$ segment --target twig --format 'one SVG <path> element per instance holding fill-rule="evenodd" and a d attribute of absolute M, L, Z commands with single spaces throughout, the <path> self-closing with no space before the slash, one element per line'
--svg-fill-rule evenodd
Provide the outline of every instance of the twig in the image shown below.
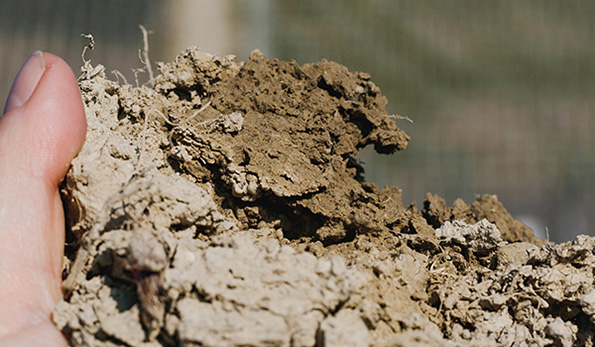
<path fill-rule="evenodd" d="M 155 112 L 156 113 L 163 119 L 165 123 L 169 124 L 169 125 L 174 127 L 178 125 L 180 123 L 175 123 L 169 120 L 165 117 L 163 113 L 157 110 L 150 110 L 147 116 L 151 114 L 151 112 Z"/>
<path fill-rule="evenodd" d="M 211 102 L 209 101 L 198 110 L 194 112 L 191 116 L 185 119 L 183 119 L 177 122 L 173 122 L 169 120 L 165 117 L 163 113 L 157 110 L 153 110 L 149 111 L 149 115 L 153 112 L 157 113 L 164 121 L 165 122 L 171 126 L 176 127 L 180 127 L 185 124 L 192 119 L 202 112 L 211 105 Z M 213 121 L 207 121 L 197 124 L 200 125 L 207 124 Z"/>
<path fill-rule="evenodd" d="M 202 112 L 211 105 L 211 101 L 208 102 L 198 110 L 193 113 L 193 115 L 192 115 L 186 119 L 180 122 L 179 125 L 183 124 L 188 122 L 194 118 L 199 114 Z"/>
<path fill-rule="evenodd" d="M 143 37 L 143 41 L 144 45 L 142 50 L 139 50 L 139 58 L 144 65 L 146 70 L 149 75 L 149 79 L 148 83 L 153 87 L 155 86 L 155 81 L 153 71 L 150 63 L 149 54 L 149 46 L 148 37 L 149 33 L 143 25 L 139 25 L 140 30 L 142 31 Z"/>
<path fill-rule="evenodd" d="M 94 48 L 95 43 L 94 38 L 92 34 L 83 34 L 85 33 L 81 34 L 81 37 L 86 38 L 90 41 L 87 45 L 83 48 L 81 56 L 83 63 L 85 67 L 89 65 L 90 65 L 90 58 L 89 60 L 85 60 L 85 55 L 88 49 L 93 50 Z"/>
<path fill-rule="evenodd" d="M 81 54 L 81 58 L 83 62 L 83 66 L 81 68 L 82 75 L 79 78 L 79 80 L 89 78 L 93 69 L 90 58 L 89 60 L 85 60 L 85 55 L 89 49 L 93 51 L 95 43 L 93 35 L 91 34 L 81 34 L 81 37 L 85 38 L 89 40 L 88 44 L 84 46 Z"/>
<path fill-rule="evenodd" d="M 403 119 L 409 121 L 410 123 L 414 123 L 413 120 L 406 116 L 402 116 L 397 114 L 393 115 L 389 115 L 390 118 L 397 120 Z"/>
<path fill-rule="evenodd" d="M 138 76 L 138 74 L 146 70 L 143 69 L 145 68 L 133 68 L 132 70 L 135 77 L 135 79 L 136 87 L 139 88 L 140 86 Z"/>
<path fill-rule="evenodd" d="M 125 77 L 121 72 L 117 70 L 110 71 L 116 76 L 116 77 L 118 81 L 118 84 L 120 84 L 120 78 L 124 81 L 124 85 L 128 85 L 127 79 Z"/>

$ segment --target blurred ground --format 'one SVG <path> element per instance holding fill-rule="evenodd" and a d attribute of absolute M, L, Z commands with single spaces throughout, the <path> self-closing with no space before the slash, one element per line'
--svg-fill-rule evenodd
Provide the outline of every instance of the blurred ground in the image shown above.
<path fill-rule="evenodd" d="M 419 204 L 427 190 L 442 195 L 450 202 L 459 196 L 469 202 L 478 193 L 495 193 L 514 216 L 522 218 L 541 236 L 547 226 L 552 241 L 567 240 L 580 233 L 595 235 L 595 217 L 591 211 L 595 203 L 595 96 L 595 24 L 595 3 L 585 0 L 514 1 L 480 2 L 470 0 L 442 1 L 435 0 L 381 1 L 247 1 L 114 1 L 37 0 L 25 2 L 0 0 L 0 98 L 4 100 L 18 68 L 33 50 L 43 49 L 63 56 L 76 71 L 80 65 L 80 51 L 85 42 L 80 33 L 92 33 L 97 41 L 96 50 L 90 56 L 94 62 L 105 64 L 108 70 L 118 69 L 132 82 L 134 78 L 130 68 L 140 67 L 137 50 L 142 44 L 138 23 L 151 30 L 151 58 L 155 61 L 170 61 L 180 49 L 194 43 L 211 53 L 236 55 L 244 61 L 252 48 L 259 48 L 268 58 L 295 59 L 301 64 L 326 58 L 348 65 L 349 69 L 369 72 L 388 98 L 390 112 L 410 117 L 415 123 L 398 122 L 413 137 L 409 149 L 393 157 L 382 157 L 365 150 L 359 158 L 366 163 L 366 180 L 403 187 L 405 205 L 416 199 Z"/>

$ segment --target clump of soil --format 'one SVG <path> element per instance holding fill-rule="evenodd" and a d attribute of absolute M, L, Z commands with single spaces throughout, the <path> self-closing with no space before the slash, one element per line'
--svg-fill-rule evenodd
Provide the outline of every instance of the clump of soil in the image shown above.
<path fill-rule="evenodd" d="M 232 57 L 217 57 L 189 48 L 172 63 L 162 64 L 152 87 L 133 87 L 108 80 L 102 67 L 86 64 L 80 83 L 88 120 L 88 140 L 66 176 L 62 189 L 71 244 L 66 247 L 64 299 L 54 311 L 54 321 L 74 345 L 103 346 L 245 345 L 306 346 L 513 344 L 555 345 L 592 344 L 595 319 L 595 292 L 593 288 L 594 240 L 585 236 L 565 245 L 549 245 L 535 238 L 529 228 L 511 217 L 495 196 L 481 196 L 469 206 L 459 199 L 449 208 L 441 197 L 428 194 L 420 212 L 414 205 L 404 208 L 399 187 L 379 188 L 363 180 L 361 167 L 354 158 L 359 149 L 372 144 L 378 153 L 391 154 L 405 148 L 409 139 L 385 110 L 386 100 L 367 74 L 350 72 L 344 66 L 328 61 L 303 65 L 266 58 L 256 50 L 245 63 L 236 63 Z"/>

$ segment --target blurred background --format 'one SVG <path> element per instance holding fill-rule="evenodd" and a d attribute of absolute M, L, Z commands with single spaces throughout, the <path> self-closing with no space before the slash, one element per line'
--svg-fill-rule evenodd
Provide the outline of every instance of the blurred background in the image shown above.
<path fill-rule="evenodd" d="M 87 40 L 80 37 L 80 33 L 93 33 L 96 43 L 95 51 L 89 54 L 93 64 L 102 63 L 109 71 L 117 69 L 133 82 L 132 68 L 141 67 L 137 50 L 142 47 L 142 37 L 138 24 L 144 24 L 150 31 L 150 55 L 152 61 L 171 61 L 179 50 L 195 44 L 211 54 L 235 54 L 238 60 L 245 60 L 252 49 L 259 48 L 268 58 L 293 59 L 302 64 L 326 58 L 347 65 L 351 71 L 367 71 L 389 99 L 388 112 L 410 117 L 415 123 L 399 120 L 398 124 L 413 137 L 407 150 L 392 156 L 381 156 L 366 148 L 358 158 L 364 162 L 367 181 L 402 187 L 405 205 L 415 201 L 420 206 L 426 192 L 439 193 L 450 205 L 458 196 L 469 203 L 480 193 L 496 194 L 513 216 L 522 219 L 543 239 L 548 228 L 550 241 L 566 241 L 578 234 L 595 235 L 595 37 L 595 2 L 590 0 L 512 0 L 490 1 L 464 0 L 366 0 L 300 0 L 282 1 L 260 0 L 134 0 L 124 1 L 38 0 L 24 1 L 0 0 L 0 98 L 4 101 L 21 64 L 37 48 L 65 57 L 77 74 L 81 63 L 80 53 Z"/>

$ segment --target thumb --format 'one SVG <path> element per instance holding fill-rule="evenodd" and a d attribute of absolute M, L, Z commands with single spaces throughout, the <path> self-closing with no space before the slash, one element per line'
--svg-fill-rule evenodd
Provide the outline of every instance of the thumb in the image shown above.
<path fill-rule="evenodd" d="M 76 78 L 67 63 L 55 55 L 38 51 L 31 55 L 18 74 L 9 94 L 5 109 L 5 113 L 0 119 L 0 168 L 9 166 L 13 170 L 23 170 L 34 176 L 41 177 L 56 184 L 61 180 L 71 160 L 81 148 L 86 130 L 86 122 Z"/>
<path fill-rule="evenodd" d="M 38 51 L 31 55 L 19 73 L 12 87 L 5 109 L 5 114 L 0 117 L 0 305 L 2 313 L 0 317 L 0 336 L 19 330 L 43 320 L 48 319 L 55 304 L 61 297 L 61 268 L 64 238 L 64 220 L 58 185 L 73 158 L 83 145 L 86 129 L 86 122 L 80 93 L 73 72 L 63 60 L 51 54 Z"/>

